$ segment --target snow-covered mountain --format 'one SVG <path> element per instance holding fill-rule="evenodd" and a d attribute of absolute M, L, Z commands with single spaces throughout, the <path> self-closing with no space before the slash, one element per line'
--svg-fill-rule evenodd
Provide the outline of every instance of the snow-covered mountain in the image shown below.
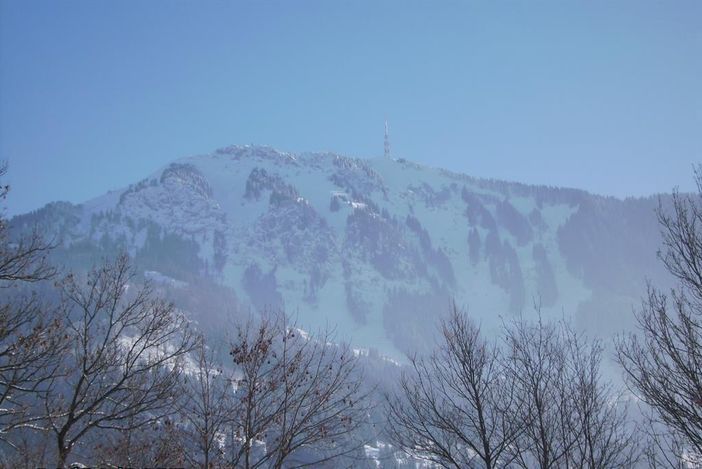
<path fill-rule="evenodd" d="M 542 314 L 573 317 L 577 324 L 604 334 L 627 326 L 646 279 L 663 280 L 662 269 L 656 259 L 659 237 L 654 211 L 658 198 L 620 200 L 592 195 L 582 191 L 479 179 L 401 160 L 351 158 L 329 153 L 291 154 L 260 146 L 230 146 L 205 155 L 182 158 L 123 190 L 113 191 L 80 205 L 52 203 L 38 211 L 12 219 L 13 230 L 24 230 L 38 224 L 60 242 L 59 256 L 74 266 L 88 266 L 96 257 L 127 248 L 152 281 L 165 282 L 174 288 L 203 276 L 234 289 L 241 307 L 283 307 L 305 327 L 331 325 L 360 347 L 374 347 L 388 354 L 422 345 L 435 329 L 435 318 L 448 310 L 451 300 L 464 307 L 488 330 L 499 326 L 502 320 L 520 312 L 532 314 L 535 299 L 542 305 Z"/>

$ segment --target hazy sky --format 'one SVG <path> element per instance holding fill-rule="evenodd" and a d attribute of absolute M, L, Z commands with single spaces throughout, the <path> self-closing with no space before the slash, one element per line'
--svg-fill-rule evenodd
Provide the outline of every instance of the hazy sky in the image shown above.
<path fill-rule="evenodd" d="M 394 155 L 478 176 L 579 188 L 620 196 L 692 188 L 691 165 L 702 160 L 702 1 L 406 1 L 121 1 L 38 1 L 0 0 L 0 158 L 9 161 L 12 192 L 6 203 L 9 214 L 30 210 L 56 199 L 78 202 L 136 181 L 177 157 L 208 152 L 228 144 L 260 143 L 291 151 L 332 151 L 364 158 L 383 154 L 383 120 L 388 117 Z"/>

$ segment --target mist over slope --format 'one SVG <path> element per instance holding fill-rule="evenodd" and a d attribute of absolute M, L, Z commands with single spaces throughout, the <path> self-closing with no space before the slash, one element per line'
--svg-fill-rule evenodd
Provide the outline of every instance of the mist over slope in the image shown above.
<path fill-rule="evenodd" d="M 667 279 L 655 255 L 661 240 L 654 212 L 659 198 L 618 200 L 589 194 L 584 191 L 486 180 L 419 165 L 400 159 L 357 159 L 329 153 L 291 154 L 260 146 L 230 146 L 205 155 L 182 158 L 123 190 L 113 191 L 78 206 L 60 201 L 10 221 L 14 233 L 37 226 L 59 244 L 55 257 L 73 268 L 87 268 L 99 257 L 127 249 L 147 277 L 174 292 L 186 289 L 230 287 L 237 309 L 283 308 L 297 317 L 301 327 L 336 326 L 340 335 L 361 347 L 373 347 L 385 353 L 421 349 L 434 332 L 437 317 L 447 311 L 451 300 L 466 308 L 487 332 L 515 314 L 534 315 L 533 303 L 540 303 L 544 316 L 572 317 L 577 325 L 597 334 L 608 335 L 631 325 L 631 311 L 643 293 L 646 278 L 665 284 Z M 220 321 L 227 314 L 191 300 L 190 310 L 203 321 Z"/>

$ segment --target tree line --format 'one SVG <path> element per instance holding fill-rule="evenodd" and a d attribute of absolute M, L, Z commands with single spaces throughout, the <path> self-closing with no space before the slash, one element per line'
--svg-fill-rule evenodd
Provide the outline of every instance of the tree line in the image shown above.
<path fill-rule="evenodd" d="M 561 468 L 696 467 L 702 464 L 702 176 L 696 172 L 699 191 L 694 195 L 674 193 L 671 211 L 660 207 L 657 214 L 663 236 L 660 258 L 678 285 L 667 293 L 651 285 L 636 314 L 639 329 L 618 338 L 613 348 L 627 387 L 621 390 L 602 375 L 605 343 L 585 337 L 564 321 L 507 320 L 498 336 L 488 339 L 466 313 L 454 306 L 440 324 L 440 332 L 432 354 L 409 357 L 398 381 L 375 387 L 357 353 L 327 329 L 311 334 L 297 328 L 283 313 L 269 312 L 234 325 L 227 345 L 212 344 L 184 314 L 157 294 L 149 283 L 140 281 L 126 254 L 103 262 L 86 273 L 63 274 L 48 260 L 54 245 L 35 232 L 12 238 L 5 217 L 0 219 L 0 465 L 10 467 L 67 467 L 75 463 L 113 467 L 361 467 L 368 464 L 365 445 L 387 440 L 394 450 L 379 463 L 394 468 L 409 460 L 426 460 L 441 468 Z M 0 196 L 4 200 L 9 188 L 2 186 Z M 373 419 L 380 413 L 383 426 Z"/>

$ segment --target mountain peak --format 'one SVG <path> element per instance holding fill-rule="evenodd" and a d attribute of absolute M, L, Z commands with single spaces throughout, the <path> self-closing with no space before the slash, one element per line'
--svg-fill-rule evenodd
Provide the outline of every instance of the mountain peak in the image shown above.
<path fill-rule="evenodd" d="M 427 344 L 431 316 L 441 314 L 452 300 L 467 307 L 487 330 L 499 327 L 504 317 L 530 311 L 533 298 L 540 298 L 542 314 L 567 315 L 586 325 L 601 311 L 622 319 L 622 302 L 635 301 L 642 287 L 641 271 L 657 276 L 655 250 L 659 240 L 653 210 L 656 201 L 605 199 L 579 191 L 477 179 L 438 168 L 430 168 L 402 160 L 353 158 L 332 153 L 287 153 L 268 146 L 234 145 L 215 150 L 214 154 L 182 158 L 130 187 L 70 208 L 56 206 L 12 220 L 19 227 L 41 222 L 60 240 L 63 256 L 102 256 L 106 250 L 128 250 L 143 268 L 183 282 L 202 275 L 235 290 L 243 308 L 263 309 L 276 306 L 298 314 L 301 325 L 311 328 L 331 322 L 361 346 L 375 346 L 387 354 Z"/>

